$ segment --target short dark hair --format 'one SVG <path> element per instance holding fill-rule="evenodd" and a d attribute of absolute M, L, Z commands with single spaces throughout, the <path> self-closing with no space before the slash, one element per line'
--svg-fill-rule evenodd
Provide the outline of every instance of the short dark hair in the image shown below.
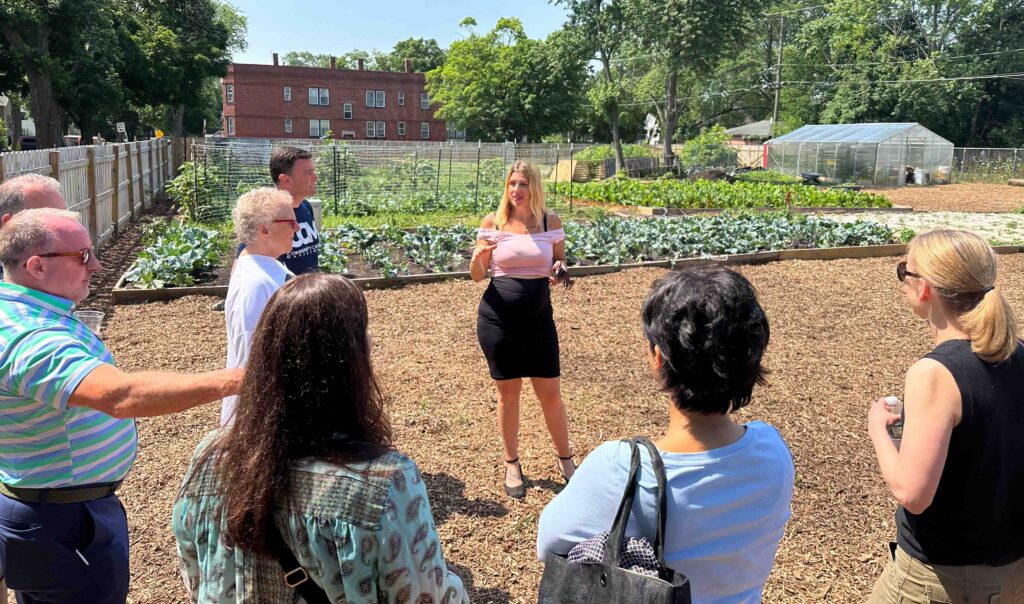
<path fill-rule="evenodd" d="M 737 272 L 721 267 L 699 267 L 668 275 L 654 283 L 644 302 L 642 310 L 643 331 L 652 351 L 656 345 L 660 349 L 663 361 L 659 376 L 662 386 L 679 409 L 706 414 L 728 414 L 749 404 L 754 384 L 765 384 L 765 371 L 761 362 L 770 337 L 768 320 L 749 281 Z"/>
<path fill-rule="evenodd" d="M 270 170 L 272 181 L 276 186 L 280 174 L 285 174 L 290 175 L 296 161 L 303 159 L 311 159 L 313 154 L 303 149 L 288 146 L 276 148 L 270 160 Z"/>

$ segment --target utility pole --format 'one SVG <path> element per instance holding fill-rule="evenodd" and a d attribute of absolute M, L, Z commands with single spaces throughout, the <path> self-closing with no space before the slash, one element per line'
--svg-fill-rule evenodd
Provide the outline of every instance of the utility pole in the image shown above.
<path fill-rule="evenodd" d="M 771 135 L 774 135 L 779 115 L 780 101 L 782 81 L 782 75 L 784 40 L 784 17 L 780 15 L 780 27 L 779 50 L 778 59 L 776 67 L 776 76 L 773 115 L 771 125 Z"/>

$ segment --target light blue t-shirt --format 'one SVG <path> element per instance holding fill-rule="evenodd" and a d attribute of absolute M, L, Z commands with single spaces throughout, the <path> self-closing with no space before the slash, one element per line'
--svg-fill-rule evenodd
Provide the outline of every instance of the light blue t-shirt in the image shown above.
<path fill-rule="evenodd" d="M 758 604 L 790 512 L 795 469 L 790 451 L 775 428 L 757 420 L 746 425 L 746 431 L 738 441 L 727 446 L 702 453 L 663 453 L 668 493 L 665 558 L 668 566 L 690 578 L 693 604 Z M 565 489 L 544 510 L 539 521 L 537 550 L 541 561 L 548 552 L 566 555 L 574 545 L 610 528 L 623 494 L 630 464 L 631 446 L 624 441 L 606 441 L 587 456 Z M 626 535 L 654 539 L 657 514 L 655 498 L 656 482 L 647 450 L 641 446 L 642 474 L 639 493 L 631 512 Z"/>

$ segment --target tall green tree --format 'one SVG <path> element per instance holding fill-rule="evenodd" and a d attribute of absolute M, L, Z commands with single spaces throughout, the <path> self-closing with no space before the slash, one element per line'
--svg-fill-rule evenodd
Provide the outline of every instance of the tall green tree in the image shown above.
<path fill-rule="evenodd" d="M 748 31 L 761 3 L 754 0 L 629 0 L 623 3 L 626 17 L 637 37 L 640 49 L 657 59 L 656 71 L 661 80 L 662 99 L 654 105 L 661 127 L 664 161 L 670 166 L 673 160 L 672 143 L 680 115 L 688 99 L 679 98 L 680 79 L 687 77 L 702 79 L 712 75 L 718 62 L 737 53 Z"/>
<path fill-rule="evenodd" d="M 446 57 L 446 51 L 440 47 L 436 39 L 412 38 L 398 41 L 390 52 L 382 55 L 378 60 L 378 68 L 387 71 L 404 71 L 404 59 L 411 59 L 413 72 L 424 73 L 444 65 Z"/>
<path fill-rule="evenodd" d="M 475 31 L 476 22 L 469 17 L 460 24 L 468 32 L 465 38 L 452 43 L 445 64 L 426 73 L 427 88 L 434 100 L 440 104 L 437 116 L 467 129 L 467 137 L 491 140 L 516 140 L 524 137 L 539 138 L 547 134 L 570 130 L 578 111 L 578 102 L 586 76 L 584 60 L 573 52 L 564 35 L 557 32 L 544 41 L 527 39 L 519 19 L 502 17 L 491 31 L 483 35 Z"/>
<path fill-rule="evenodd" d="M 601 63 L 601 76 L 591 87 L 588 95 L 592 104 L 599 108 L 607 121 L 611 132 L 617 170 L 621 170 L 624 165 L 620 127 L 620 118 L 623 100 L 628 95 L 613 67 L 613 63 L 624 43 L 633 36 L 626 4 L 628 0 L 554 0 L 555 4 L 565 7 L 568 13 L 566 29 L 583 54 Z"/>

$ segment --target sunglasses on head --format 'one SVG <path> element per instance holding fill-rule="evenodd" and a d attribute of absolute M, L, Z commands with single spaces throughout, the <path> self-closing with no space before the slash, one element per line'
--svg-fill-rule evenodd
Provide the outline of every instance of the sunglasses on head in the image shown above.
<path fill-rule="evenodd" d="M 904 260 L 899 262 L 896 267 L 897 276 L 900 282 L 904 282 L 907 276 L 918 278 L 922 278 L 921 275 L 907 270 L 907 261 Z"/>

